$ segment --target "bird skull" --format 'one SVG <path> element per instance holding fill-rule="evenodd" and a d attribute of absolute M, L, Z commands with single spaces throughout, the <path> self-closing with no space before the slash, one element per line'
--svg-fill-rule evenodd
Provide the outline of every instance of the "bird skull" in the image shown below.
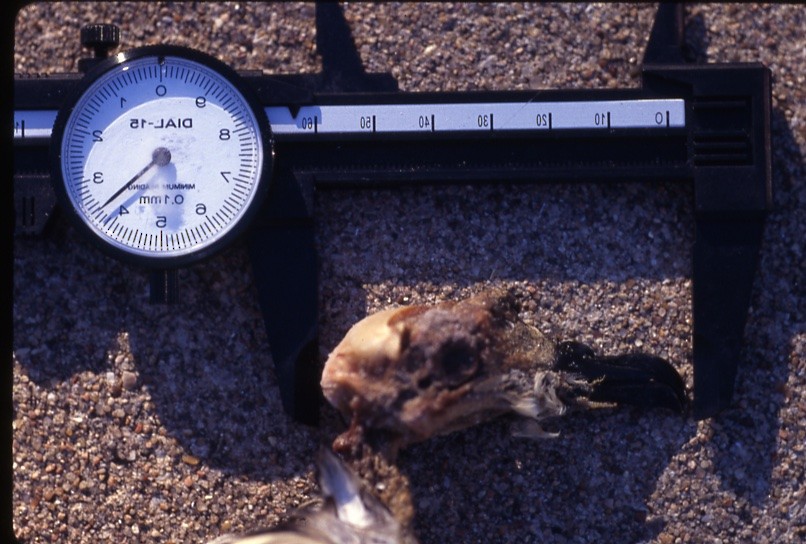
<path fill-rule="evenodd" d="M 538 421 L 563 414 L 568 406 L 591 406 L 592 402 L 629 402 L 634 398 L 674 408 L 684 402 L 683 384 L 677 372 L 664 359 L 636 353 L 624 358 L 597 358 L 590 349 L 575 343 L 556 344 L 538 330 L 518 319 L 518 308 L 512 293 L 494 288 L 460 302 L 445 302 L 432 306 L 412 306 L 382 311 L 357 322 L 329 355 L 320 382 L 325 397 L 351 424 L 349 430 L 336 440 L 334 447 L 345 451 L 373 434 L 393 443 L 392 450 L 438 435 L 461 429 L 509 412 L 527 417 L 533 424 L 527 428 L 530 435 L 544 435 Z M 637 397 L 634 392 L 643 387 L 647 394 Z M 620 396 L 621 387 L 630 392 Z"/>

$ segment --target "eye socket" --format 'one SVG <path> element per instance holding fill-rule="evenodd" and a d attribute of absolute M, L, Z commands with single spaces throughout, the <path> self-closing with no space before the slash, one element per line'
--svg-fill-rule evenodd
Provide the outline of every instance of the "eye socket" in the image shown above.
<path fill-rule="evenodd" d="M 446 344 L 442 349 L 437 359 L 446 377 L 466 378 L 474 372 L 477 366 L 478 356 L 474 347 L 463 341 Z"/>

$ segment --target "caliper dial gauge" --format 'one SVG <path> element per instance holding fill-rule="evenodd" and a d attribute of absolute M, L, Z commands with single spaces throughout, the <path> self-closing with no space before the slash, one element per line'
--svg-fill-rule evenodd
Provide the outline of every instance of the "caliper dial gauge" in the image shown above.
<path fill-rule="evenodd" d="M 147 46 L 107 58 L 87 75 L 74 96 L 56 117 L 52 142 L 52 168 L 57 195 L 80 229 L 118 258 L 158 268 L 173 268 L 205 257 L 228 244 L 244 227 L 260 205 L 269 182 L 273 159 L 272 140 L 267 116 L 233 70 L 215 59 L 197 51 L 175 46 Z"/>

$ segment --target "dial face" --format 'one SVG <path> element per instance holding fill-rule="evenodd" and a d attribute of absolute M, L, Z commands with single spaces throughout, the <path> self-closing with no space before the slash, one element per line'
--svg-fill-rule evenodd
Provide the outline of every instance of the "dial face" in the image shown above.
<path fill-rule="evenodd" d="M 63 181 L 56 187 L 68 201 L 83 227 L 115 254 L 150 265 L 179 265 L 209 254 L 229 240 L 258 205 L 265 190 L 262 173 L 270 168 L 271 154 L 268 124 L 262 111 L 253 108 L 233 81 L 234 73 L 225 78 L 215 61 L 190 50 L 164 48 L 143 48 L 120 58 L 88 85 L 66 118 L 56 121 L 56 129 L 63 128 L 56 161 Z"/>

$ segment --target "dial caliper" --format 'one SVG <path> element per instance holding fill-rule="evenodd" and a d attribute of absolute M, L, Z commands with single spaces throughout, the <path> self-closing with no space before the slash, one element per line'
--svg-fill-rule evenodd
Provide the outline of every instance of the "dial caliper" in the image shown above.
<path fill-rule="evenodd" d="M 273 75 L 235 71 L 205 53 L 175 46 L 148 46 L 108 57 L 106 52 L 119 44 L 117 27 L 93 24 L 82 30 L 82 43 L 95 49 L 95 58 L 81 59 L 80 73 L 15 78 L 15 205 L 17 234 L 40 233 L 57 205 L 98 247 L 121 259 L 152 269 L 152 297 L 156 300 L 176 299 L 176 270 L 215 253 L 241 234 L 246 235 L 285 410 L 297 419 L 312 423 L 318 415 L 317 278 L 313 201 L 314 188 L 383 187 L 429 183 L 676 181 L 693 183 L 695 215 L 693 261 L 693 344 L 695 417 L 709 417 L 730 404 L 764 221 L 771 202 L 770 131 L 770 71 L 761 64 L 687 64 L 682 53 L 683 13 L 681 5 L 661 4 L 644 57 L 641 88 L 630 89 L 404 93 L 389 74 L 365 74 L 341 11 L 335 3 L 317 3 L 317 46 L 324 62 L 322 73 Z"/>
<path fill-rule="evenodd" d="M 231 69 L 215 60 L 191 50 L 168 46 L 153 46 L 122 53 L 96 66 L 75 90 L 52 124 L 49 119 L 42 128 L 52 125 L 51 168 L 56 195 L 80 227 L 103 248 L 120 258 L 151 266 L 176 267 L 202 258 L 227 244 L 259 208 L 268 183 L 273 159 L 271 132 L 263 112 Z"/>

